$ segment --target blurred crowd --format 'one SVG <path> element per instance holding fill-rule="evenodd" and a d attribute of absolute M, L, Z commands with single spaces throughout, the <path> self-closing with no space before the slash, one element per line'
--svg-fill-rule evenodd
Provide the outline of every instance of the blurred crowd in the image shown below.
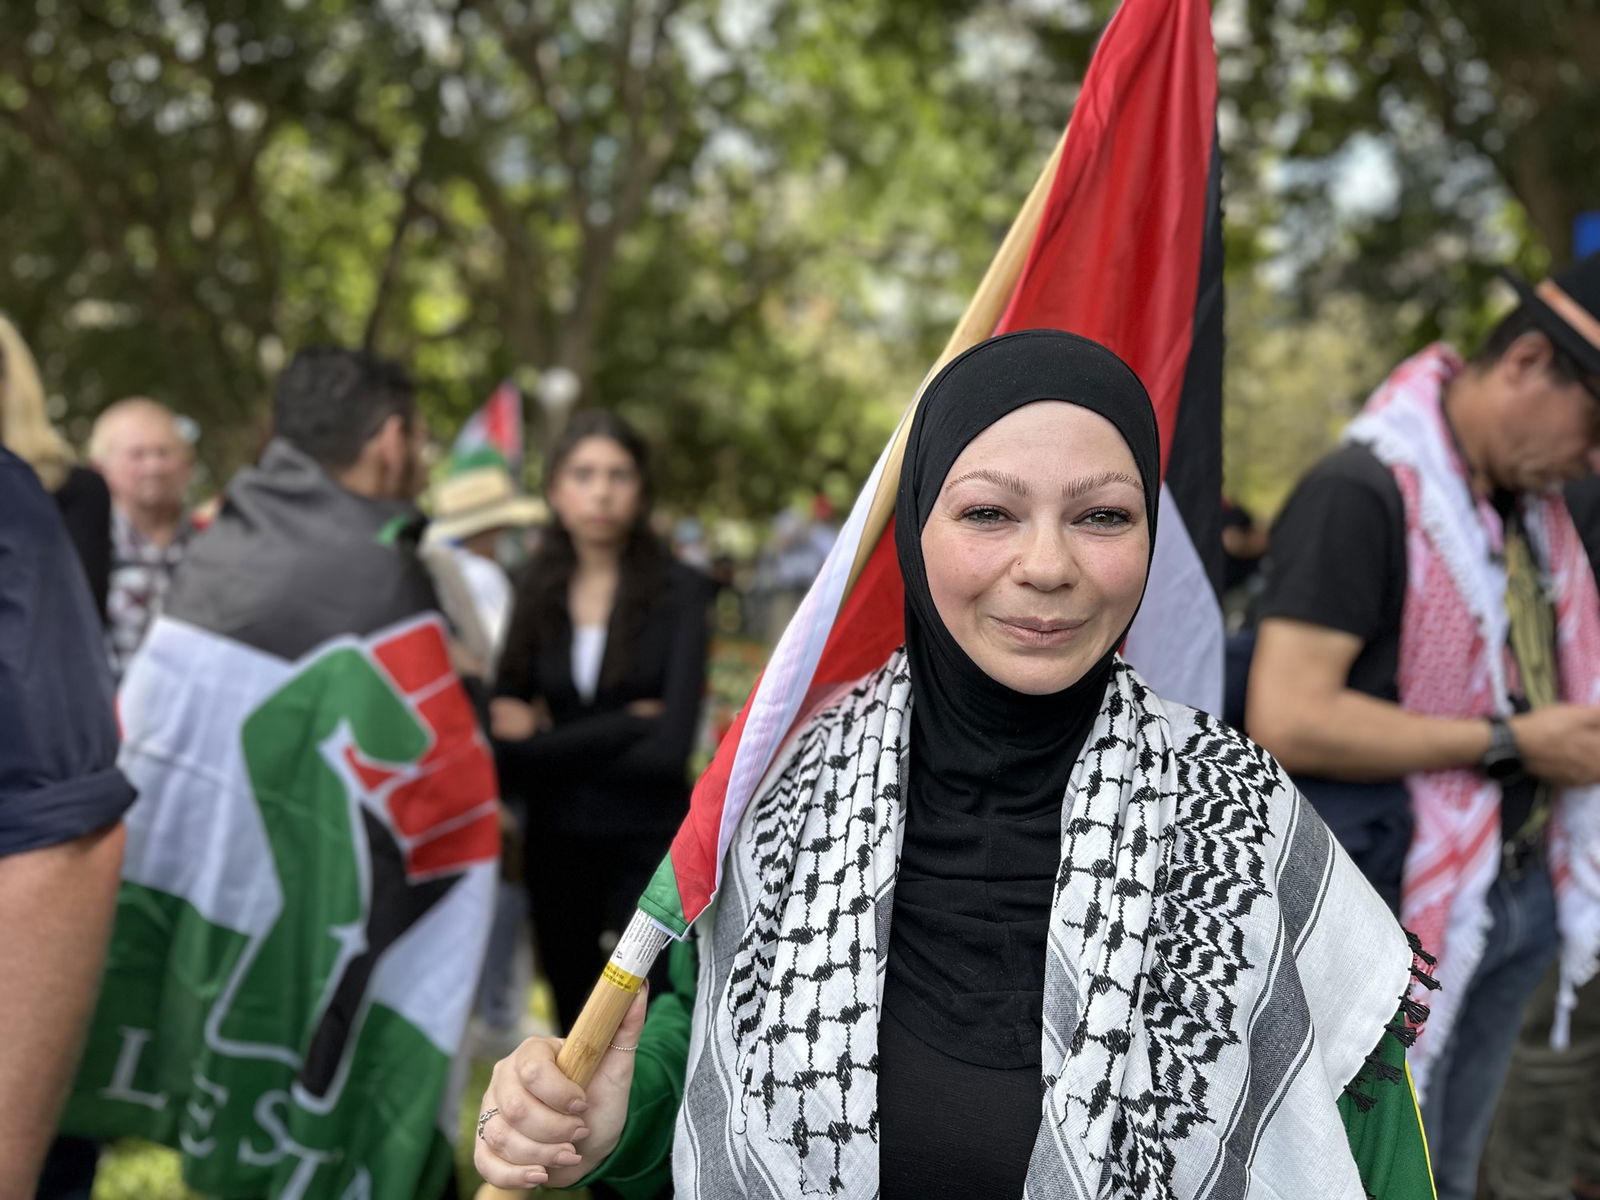
<path fill-rule="evenodd" d="M 6 591 L 30 591 L 4 652 L 52 659 L 69 681 L 56 711 L 39 711 L 26 674 L 7 659 L 5 708 L 58 726 L 71 744 L 52 756 L 42 744 L 7 744 L 0 772 L 7 779 L 53 774 L 61 787 L 98 777 L 101 798 L 64 817 L 42 790 L 33 795 L 32 831 L 0 845 L 0 852 L 102 838 L 134 795 L 117 771 L 109 703 L 162 615 L 278 650 L 307 625 L 334 636 L 369 635 L 379 623 L 353 593 L 372 584 L 355 555 L 320 546 L 332 518 L 363 527 L 427 574 L 422 605 L 445 615 L 450 663 L 492 743 L 500 790 L 495 896 L 484 912 L 488 945 L 473 1001 L 468 1051 L 493 1057 L 528 1032 L 568 1026 L 687 808 L 689 761 L 708 752 L 707 662 L 712 629 L 737 643 L 777 637 L 825 557 L 832 538 L 825 501 L 780 513 L 761 556 L 743 563 L 712 549 L 694 517 L 667 524 L 654 512 L 649 448 L 623 420 L 598 410 L 576 413 L 547 448 L 542 499 L 525 495 L 507 454 L 463 440 L 428 479 L 431 452 L 412 382 L 401 367 L 352 350 L 308 349 L 283 372 L 274 395 L 275 439 L 220 495 L 195 496 L 196 429 L 159 400 L 132 396 L 103 410 L 80 453 L 48 419 L 44 382 L 17 328 L 0 318 L 0 427 L 15 490 L 38 485 L 61 520 L 53 530 L 16 498 L 6 498 Z M 110 916 L 104 907 L 76 948 L 80 975 L 50 1062 L 37 1063 L 37 1112 L 55 1112 L 97 971 L 90 945 Z M 48 1150 L 40 1196 L 89 1196 L 101 1139 L 63 1133 Z M 91 887 L 79 874 L 36 900 L 78 910 Z M 92 754 L 64 728 L 92 717 L 106 725 Z M 54 556 L 49 585 L 24 579 L 13 564 Z M 115 883 L 116 854 L 100 856 L 101 891 Z M 29 1002 L 36 1010 L 57 978 L 44 971 Z M 83 593 L 80 612 L 53 593 L 64 587 Z M 31 1170 L 23 1145 L 10 1160 Z M 169 604 L 180 577 L 186 598 Z M 183 705 L 169 690 L 156 703 Z"/>
<path fill-rule="evenodd" d="M 392 848 L 373 832 L 359 884 L 397 915 L 371 919 L 320 977 L 306 1021 L 346 1070 L 379 948 L 455 905 L 449 932 L 483 968 L 451 1011 L 471 1012 L 468 1052 L 494 1058 L 528 1034 L 569 1028 L 688 808 L 690 768 L 717 734 L 706 705 L 712 636 L 771 644 L 781 635 L 834 543 L 833 509 L 821 496 L 777 514 L 756 555 L 739 561 L 690 514 L 668 521 L 655 509 L 651 448 L 623 419 L 580 409 L 547 441 L 540 497 L 525 494 L 516 456 L 462 446 L 429 473 L 427 427 L 405 368 L 352 349 L 309 348 L 275 383 L 273 441 L 214 498 L 194 495 L 195 429 L 157 399 L 130 396 L 99 413 L 81 450 L 52 425 L 37 367 L 16 327 L 0 319 L 0 761 L 0 905 L 12 933 L 0 1002 L 15 1051 L 0 1068 L 0 1195 L 27 1195 L 42 1161 L 41 1198 L 89 1196 L 101 1147 L 92 1104 L 73 1098 L 61 1135 L 51 1137 L 92 1012 L 122 998 L 95 998 L 120 879 L 150 884 L 163 857 L 203 859 L 220 844 L 174 801 L 179 760 L 208 753 L 160 722 L 170 712 L 223 720 L 198 635 L 236 645 L 239 678 L 337 641 L 365 647 L 433 737 L 413 779 L 349 711 L 342 771 L 374 789 L 398 771 L 417 803 L 386 800 L 397 821 Z M 1600 998 L 1573 949 L 1600 943 L 1600 911 L 1577 896 L 1600 854 L 1592 790 L 1600 781 L 1600 489 L 1589 474 L 1600 439 L 1600 257 L 1540 284 L 1473 354 L 1435 345 L 1400 366 L 1271 524 L 1231 504 L 1222 526 L 1229 639 L 1228 717 L 1281 760 L 1366 877 L 1440 962 L 1441 1025 L 1418 1069 L 1439 1195 L 1523 1200 L 1600 1195 Z M 348 681 L 304 701 L 271 761 L 324 754 L 322 716 Z M 436 610 L 450 671 L 426 675 L 390 654 L 396 638 Z M 110 1052 L 114 1090 L 164 1104 L 125 1028 Z M 430 773 L 464 781 L 492 761 L 492 807 L 428 792 Z M 119 758 L 111 698 L 118 683 L 132 757 Z M 287 1132 L 270 1153 L 323 1161 Z M 423 1148 L 416 1176 L 454 1193 Z M 112 970 L 161 972 L 160 964 L 131 965 L 113 942 Z M 249 785 L 265 798 L 262 761 L 250 759 Z M 317 1095 L 308 1061 L 294 1086 Z"/>

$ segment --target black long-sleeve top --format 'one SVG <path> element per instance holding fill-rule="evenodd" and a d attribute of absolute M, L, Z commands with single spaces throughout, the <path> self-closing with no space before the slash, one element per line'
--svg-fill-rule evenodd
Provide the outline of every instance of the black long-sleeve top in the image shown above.
<path fill-rule="evenodd" d="M 545 828 L 593 838 L 644 833 L 671 834 L 688 810 L 687 766 L 699 724 L 706 674 L 710 582 L 689 567 L 673 562 L 667 568 L 663 590 L 649 608 L 631 646 L 620 647 L 616 620 L 607 631 L 606 660 L 625 649 L 631 664 L 624 678 L 610 683 L 604 664 L 593 701 L 585 702 L 576 690 L 571 671 L 572 630 L 564 621 L 558 635 L 540 643 L 526 667 L 509 667 L 497 683 L 496 695 L 546 700 L 554 727 L 525 740 L 495 742 L 503 790 L 526 798 Z M 661 717 L 639 717 L 625 710 L 630 701 L 660 699 L 666 709 Z M 524 624 L 513 615 L 510 637 L 516 638 Z M 520 657 L 508 643 L 505 660 L 515 664 Z"/>

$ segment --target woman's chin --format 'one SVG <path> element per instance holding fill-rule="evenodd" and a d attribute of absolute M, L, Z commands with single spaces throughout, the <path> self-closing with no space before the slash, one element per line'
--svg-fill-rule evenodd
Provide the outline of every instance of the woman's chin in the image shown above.
<path fill-rule="evenodd" d="M 1013 652 L 985 657 L 991 660 L 976 664 L 991 678 L 1013 691 L 1027 695 L 1047 695 L 1062 691 L 1076 684 L 1089 670 L 1093 660 L 1086 660 L 1080 651 L 1059 657 Z"/>

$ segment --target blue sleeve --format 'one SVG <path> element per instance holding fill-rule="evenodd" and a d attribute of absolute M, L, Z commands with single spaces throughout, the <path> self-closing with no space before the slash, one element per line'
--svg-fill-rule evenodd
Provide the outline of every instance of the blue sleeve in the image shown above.
<path fill-rule="evenodd" d="M 113 688 L 98 620 L 85 576 L 55 506 L 25 462 L 0 449 L 0 857 L 70 841 L 115 822 L 134 799 L 135 792 L 116 766 L 118 736 L 113 707 Z"/>

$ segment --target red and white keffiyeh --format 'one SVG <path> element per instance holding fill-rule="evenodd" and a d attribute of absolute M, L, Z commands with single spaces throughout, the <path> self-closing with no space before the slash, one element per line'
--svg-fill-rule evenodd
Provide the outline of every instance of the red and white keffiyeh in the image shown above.
<path fill-rule="evenodd" d="M 1344 440 L 1365 444 L 1394 473 L 1402 497 L 1406 524 L 1407 578 L 1401 628 L 1398 685 L 1401 706 L 1412 713 L 1443 717 L 1483 717 L 1510 714 L 1504 652 L 1509 630 L 1500 516 L 1486 499 L 1475 497 L 1440 406 L 1445 386 L 1464 366 L 1452 348 L 1436 343 L 1399 365 L 1347 429 Z M 1483 953 L 1489 919 L 1486 897 L 1500 867 L 1500 787 L 1474 768 L 1413 773 L 1407 777 L 1416 825 L 1403 876 L 1402 921 L 1438 959 L 1431 1016 L 1409 1059 L 1419 1094 L 1426 1090 L 1430 1065 L 1443 1047 Z M 1600 596 L 1581 542 L 1558 489 L 1521 497 L 1523 519 L 1555 607 L 1560 698 L 1569 703 L 1600 704 Z M 1600 787 L 1560 791 L 1548 833 L 1562 939 L 1562 988 L 1556 1035 L 1562 1040 L 1575 989 L 1593 975 L 1600 952 Z"/>

